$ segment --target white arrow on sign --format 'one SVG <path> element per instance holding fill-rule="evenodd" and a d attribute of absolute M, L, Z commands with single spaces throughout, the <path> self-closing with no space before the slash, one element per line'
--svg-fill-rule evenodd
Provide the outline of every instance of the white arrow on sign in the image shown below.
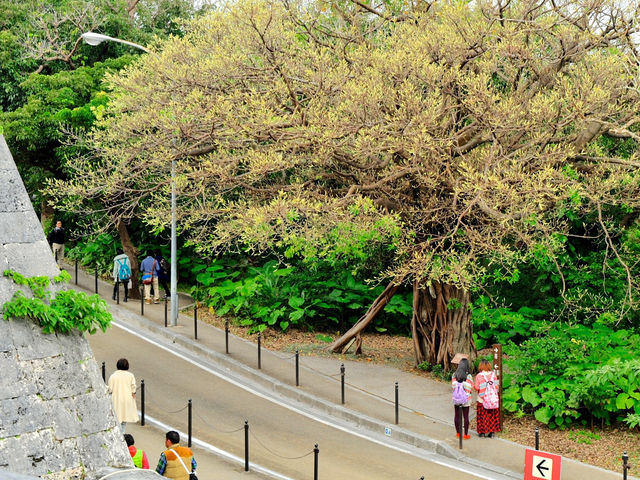
<path fill-rule="evenodd" d="M 550 458 L 533 455 L 532 469 L 532 473 L 533 477 L 548 480 L 552 479 L 553 467 L 553 462 Z"/>

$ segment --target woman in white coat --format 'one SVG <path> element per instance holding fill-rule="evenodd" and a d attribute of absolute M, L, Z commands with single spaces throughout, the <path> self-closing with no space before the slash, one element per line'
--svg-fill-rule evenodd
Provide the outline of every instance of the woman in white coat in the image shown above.
<path fill-rule="evenodd" d="M 127 358 L 120 358 L 117 363 L 117 370 L 109 377 L 108 384 L 108 390 L 111 394 L 113 407 L 124 434 L 127 422 L 137 422 L 139 419 L 135 400 L 136 392 L 136 383 L 134 375 L 128 371 L 129 365 Z"/>

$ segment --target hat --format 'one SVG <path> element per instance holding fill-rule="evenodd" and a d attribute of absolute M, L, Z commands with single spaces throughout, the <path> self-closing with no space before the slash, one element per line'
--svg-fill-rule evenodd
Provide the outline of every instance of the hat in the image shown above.
<path fill-rule="evenodd" d="M 459 364 L 462 359 L 467 359 L 468 361 L 469 356 L 466 354 L 460 353 L 456 353 L 452 360 L 451 361 L 452 364 Z"/>

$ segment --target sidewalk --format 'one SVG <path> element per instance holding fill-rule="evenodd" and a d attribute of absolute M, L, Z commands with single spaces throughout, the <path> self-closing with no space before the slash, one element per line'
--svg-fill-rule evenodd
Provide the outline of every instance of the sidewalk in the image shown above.
<path fill-rule="evenodd" d="M 482 439 L 473 434 L 471 440 L 465 441 L 461 452 L 454 434 L 450 386 L 389 367 L 322 357 L 300 356 L 300 387 L 295 386 L 295 355 L 261 349 L 261 369 L 258 369 L 257 344 L 229 335 L 229 354 L 225 354 L 225 331 L 198 321 L 198 339 L 194 339 L 194 317 L 180 315 L 178 327 L 164 327 L 164 304 L 144 305 L 144 318 L 140 314 L 140 300 L 116 305 L 111 299 L 113 285 L 99 280 L 99 293 L 112 307 L 114 318 L 128 326 L 163 336 L 196 356 L 213 360 L 231 375 L 239 377 L 297 405 L 301 405 L 341 422 L 377 438 L 388 438 L 495 472 L 496 476 L 523 478 L 525 449 L 531 448 L 498 438 Z M 594 478 L 605 479 L 621 479 L 621 473 L 613 472 L 569 459 L 562 458 L 562 478 L 581 480 Z M 91 293 L 95 292 L 94 277 L 80 270 L 78 287 Z M 345 366 L 345 405 L 341 405 L 340 366 L 343 362 Z M 395 426 L 395 381 L 399 386 L 399 424 Z M 76 285 L 73 265 L 66 267 L 72 277 L 71 286 Z M 190 299 L 180 294 L 180 303 L 186 305 L 191 303 Z M 544 437 L 540 444 L 544 451 Z"/>

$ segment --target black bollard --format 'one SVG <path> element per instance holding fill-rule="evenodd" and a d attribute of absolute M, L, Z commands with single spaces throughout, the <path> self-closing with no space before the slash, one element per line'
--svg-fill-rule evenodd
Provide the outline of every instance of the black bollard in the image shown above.
<path fill-rule="evenodd" d="M 141 293 L 140 298 L 141 304 L 141 315 L 144 316 L 144 287 L 142 284 L 140 289 Z"/>
<path fill-rule="evenodd" d="M 225 322 L 225 344 L 226 354 L 229 354 L 229 322 L 227 319 Z"/>
<path fill-rule="evenodd" d="M 106 381 L 106 368 L 105 361 L 103 361 L 102 364 L 102 375 L 103 381 L 107 382 Z"/>
<path fill-rule="evenodd" d="M 395 382 L 395 424 L 398 425 L 399 421 L 399 389 L 398 382 Z"/>
<path fill-rule="evenodd" d="M 98 266 L 96 263 L 95 268 L 95 293 L 98 294 Z"/>
<path fill-rule="evenodd" d="M 245 471 L 249 471 L 249 428 L 248 421 L 245 420 L 244 430 L 245 434 Z"/>
<path fill-rule="evenodd" d="M 197 341 L 198 336 L 197 333 L 197 308 L 198 310 L 197 300 L 194 305 L 194 337 Z"/>
<path fill-rule="evenodd" d="M 344 364 L 341 364 L 340 370 L 341 376 L 341 403 L 345 405 L 345 369 Z"/>
<path fill-rule="evenodd" d="M 76 257 L 75 262 L 75 284 L 78 285 L 78 260 Z"/>
<path fill-rule="evenodd" d="M 188 447 L 190 448 L 192 445 L 192 399 L 189 399 L 188 402 Z"/>
<path fill-rule="evenodd" d="M 119 296 L 120 288 L 120 283 L 118 279 L 116 281 L 116 299 L 118 306 L 120 303 L 120 294 Z"/>
<path fill-rule="evenodd" d="M 166 295 L 164 298 L 164 322 L 165 328 L 167 327 L 168 323 L 168 303 Z"/>
<path fill-rule="evenodd" d="M 261 334 L 262 333 L 258 332 L 257 342 L 258 352 L 258 369 L 261 369 Z"/>
<path fill-rule="evenodd" d="M 462 451 L 463 445 L 464 428 L 463 421 L 463 408 L 464 407 L 460 406 L 458 407 L 459 415 L 458 413 L 459 419 L 460 430 L 459 435 L 459 447 Z"/>
<path fill-rule="evenodd" d="M 535 434 L 535 450 L 539 451 L 539 427 L 536 427 Z"/>
<path fill-rule="evenodd" d="M 144 379 L 142 379 L 140 388 L 141 392 L 141 426 L 145 426 L 145 386 Z"/>
<path fill-rule="evenodd" d="M 318 444 L 315 444 L 313 452 L 314 452 L 314 480 L 318 480 L 318 459 L 319 451 Z"/>
<path fill-rule="evenodd" d="M 296 386 L 299 386 L 299 350 L 296 350 L 295 355 L 295 366 L 296 382 Z"/>
<path fill-rule="evenodd" d="M 627 473 L 630 468 L 632 468 L 628 464 L 628 460 L 629 458 L 627 453 L 626 450 L 623 454 L 622 458 L 623 464 L 623 480 L 627 480 L 628 473 Z"/>

